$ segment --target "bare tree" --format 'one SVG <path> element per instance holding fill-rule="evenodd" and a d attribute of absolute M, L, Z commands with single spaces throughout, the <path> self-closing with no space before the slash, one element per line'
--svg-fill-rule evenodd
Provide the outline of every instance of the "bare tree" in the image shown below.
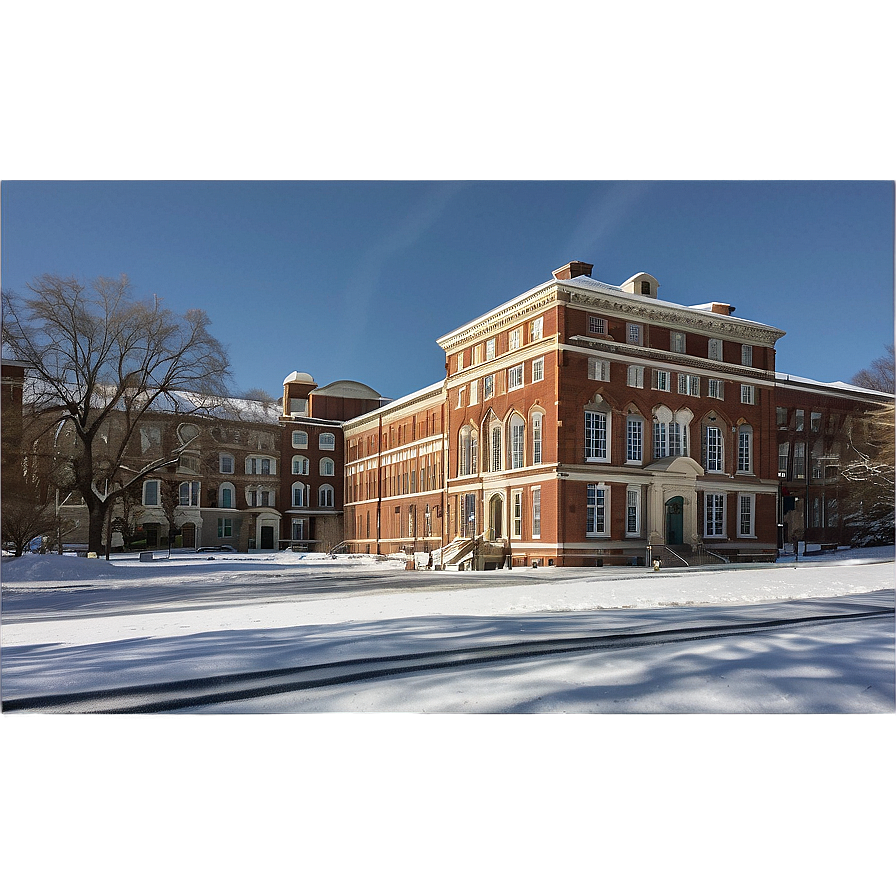
<path fill-rule="evenodd" d="M 30 542 L 37 537 L 53 535 L 57 528 L 55 508 L 52 502 L 41 501 L 37 492 L 20 486 L 12 491 L 4 488 L 2 520 L 2 543 L 12 545 L 15 556 L 21 556 Z"/>
<path fill-rule="evenodd" d="M 52 426 L 70 423 L 76 438 L 70 461 L 72 485 L 82 494 L 89 516 L 88 550 L 100 552 L 105 520 L 119 494 L 147 475 L 177 461 L 177 452 L 147 457 L 139 469 L 130 470 L 122 464 L 132 439 L 139 438 L 139 425 L 148 411 L 178 409 L 180 392 L 192 392 L 194 414 L 198 396 L 223 396 L 230 371 L 226 350 L 208 331 L 210 320 L 204 311 L 192 310 L 180 317 L 164 307 L 161 299 L 135 300 L 127 276 L 115 279 L 100 277 L 86 285 L 73 277 L 42 275 L 29 284 L 27 298 L 3 291 L 3 343 L 30 368 L 27 400 L 33 412 Z"/>
<path fill-rule="evenodd" d="M 886 346 L 885 355 L 876 359 L 866 368 L 857 373 L 852 379 L 852 383 L 860 387 L 890 393 L 894 393 L 894 377 L 896 377 L 896 357 L 894 357 L 894 344 Z"/>

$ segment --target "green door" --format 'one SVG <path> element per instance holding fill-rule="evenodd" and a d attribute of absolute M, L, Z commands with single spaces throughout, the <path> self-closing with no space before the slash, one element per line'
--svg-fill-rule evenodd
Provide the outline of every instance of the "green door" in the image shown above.
<path fill-rule="evenodd" d="M 677 496 L 670 499 L 666 502 L 666 543 L 670 545 L 679 545 L 683 543 L 683 497 Z"/>

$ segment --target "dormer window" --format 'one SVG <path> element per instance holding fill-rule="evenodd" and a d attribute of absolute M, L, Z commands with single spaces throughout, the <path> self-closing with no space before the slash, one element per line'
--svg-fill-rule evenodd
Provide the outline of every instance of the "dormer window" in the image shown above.
<path fill-rule="evenodd" d="M 640 284 L 640 291 L 641 295 L 651 295 L 650 285 L 649 281 L 642 280 Z"/>

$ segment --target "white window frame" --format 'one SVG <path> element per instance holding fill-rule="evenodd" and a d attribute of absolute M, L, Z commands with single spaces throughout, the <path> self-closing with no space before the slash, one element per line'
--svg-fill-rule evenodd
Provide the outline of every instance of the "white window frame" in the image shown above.
<path fill-rule="evenodd" d="M 485 346 L 486 344 L 486 361 L 494 360 L 496 356 L 496 340 L 493 338 L 486 341 Z"/>
<path fill-rule="evenodd" d="M 723 360 L 723 340 L 714 338 L 709 338 L 708 343 L 708 359 L 712 360 L 721 361 Z"/>
<path fill-rule="evenodd" d="M 607 320 L 593 315 L 589 315 L 589 322 L 588 327 L 589 333 L 601 335 L 606 335 L 607 331 Z"/>
<path fill-rule="evenodd" d="M 524 383 L 523 370 L 523 364 L 521 363 L 507 369 L 507 373 L 508 391 L 516 390 L 523 387 Z"/>
<path fill-rule="evenodd" d="M 679 331 L 670 331 L 670 351 L 677 353 L 686 353 L 686 333 Z"/>
<path fill-rule="evenodd" d="M 740 391 L 741 404 L 751 405 L 755 405 L 755 387 L 750 384 L 741 384 Z"/>
<path fill-rule="evenodd" d="M 694 397 L 700 397 L 700 375 L 678 373 L 678 394 L 688 395 Z"/>
<path fill-rule="evenodd" d="M 543 318 L 540 317 L 530 322 L 530 343 L 543 338 Z"/>
<path fill-rule="evenodd" d="M 318 444 L 319 450 L 323 450 L 334 451 L 336 447 L 336 438 L 334 433 L 323 432 L 319 434 Z"/>
<path fill-rule="evenodd" d="M 307 457 L 303 455 L 293 455 L 291 465 L 292 475 L 297 476 L 308 476 L 310 472 L 310 463 Z"/>
<path fill-rule="evenodd" d="M 753 346 L 750 344 L 742 344 L 741 361 L 742 365 L 752 367 L 753 365 Z"/>
<path fill-rule="evenodd" d="M 585 461 L 608 463 L 610 459 L 610 415 L 604 412 L 596 411 L 585 411 Z"/>
<path fill-rule="evenodd" d="M 200 482 L 196 481 L 182 481 L 178 487 L 178 506 L 185 507 L 196 507 L 200 506 Z M 184 492 L 186 486 L 186 500 L 184 500 Z"/>
<path fill-rule="evenodd" d="M 636 487 L 628 487 L 626 493 L 626 537 L 639 537 L 641 534 L 641 489 Z"/>
<path fill-rule="evenodd" d="M 790 450 L 790 442 L 780 442 L 778 448 L 778 472 L 780 478 L 787 478 L 786 476 L 788 469 Z M 780 476 L 783 472 L 784 476 Z"/>
<path fill-rule="evenodd" d="M 591 380 L 610 382 L 610 362 L 599 358 L 588 357 L 588 379 Z"/>
<path fill-rule="evenodd" d="M 629 414 L 626 419 L 626 464 L 641 464 L 643 460 L 644 424 L 643 418 L 637 415 Z"/>
<path fill-rule="evenodd" d="M 705 492 L 704 497 L 704 538 L 724 538 L 726 531 L 726 497 L 724 493 Z"/>
<path fill-rule="evenodd" d="M 533 383 L 543 381 L 544 377 L 544 358 L 533 359 L 531 366 L 531 380 Z"/>
<path fill-rule="evenodd" d="M 236 490 L 233 484 L 229 482 L 222 482 L 218 488 L 218 507 L 221 509 L 236 509 Z M 230 492 L 230 497 L 229 503 L 225 501 L 225 492 Z"/>
<path fill-rule="evenodd" d="M 654 390 L 667 392 L 671 392 L 671 376 L 669 371 L 661 369 L 653 369 L 653 386 Z"/>
<path fill-rule="evenodd" d="M 627 344 L 636 345 L 642 345 L 642 326 L 639 324 L 628 323 L 626 326 L 626 340 Z"/>
<path fill-rule="evenodd" d="M 509 434 L 510 462 L 509 469 L 522 469 L 525 463 L 525 420 L 520 416 L 515 414 L 511 416 L 509 423 Z"/>
<path fill-rule="evenodd" d="M 502 443 L 502 427 L 499 421 L 495 421 L 489 426 L 490 454 L 490 471 L 495 472 L 503 470 Z"/>
<path fill-rule="evenodd" d="M 752 474 L 753 470 L 753 431 L 751 426 L 747 425 L 741 425 L 738 429 L 738 450 L 737 473 Z"/>
<path fill-rule="evenodd" d="M 245 458 L 245 473 L 248 475 L 276 475 L 276 459 L 272 457 L 263 455 L 250 455 Z M 268 466 L 267 472 L 262 471 L 266 463 Z"/>
<path fill-rule="evenodd" d="M 493 398 L 495 393 L 494 382 L 495 379 L 493 374 L 484 377 L 483 384 L 483 400 L 487 400 Z"/>
<path fill-rule="evenodd" d="M 629 365 L 627 369 L 627 385 L 632 388 L 642 389 L 644 382 L 644 367 L 639 365 Z"/>
<path fill-rule="evenodd" d="M 534 539 L 540 539 L 541 535 L 541 486 L 536 486 L 531 489 L 532 503 L 532 528 L 531 537 Z"/>
<path fill-rule="evenodd" d="M 532 464 L 541 464 L 543 457 L 543 413 L 534 413 L 531 418 L 532 424 Z"/>
<path fill-rule="evenodd" d="M 297 448 L 308 448 L 308 432 L 301 430 L 294 430 L 291 437 L 292 447 Z"/>
<path fill-rule="evenodd" d="M 724 399 L 724 381 L 717 379 L 708 379 L 707 393 L 707 397 L 722 400 Z"/>
<path fill-rule="evenodd" d="M 157 507 L 161 506 L 161 480 L 155 479 L 144 480 L 142 494 L 142 502 L 143 506 L 152 507 Z M 155 498 L 152 502 L 148 501 L 148 495 L 149 487 L 154 487 Z"/>
<path fill-rule="evenodd" d="M 335 463 L 333 459 L 329 457 L 320 458 L 319 467 L 320 476 L 335 476 Z"/>
<path fill-rule="evenodd" d="M 522 343 L 522 328 L 515 328 L 508 333 L 508 351 L 513 351 L 519 349 Z"/>
<path fill-rule="evenodd" d="M 724 472 L 724 435 L 721 427 L 710 425 L 705 427 L 705 455 L 704 459 L 706 473 L 720 473 Z"/>
<path fill-rule="evenodd" d="M 318 506 L 321 508 L 331 508 L 335 507 L 335 491 L 332 485 L 327 483 L 320 486 L 318 490 Z"/>
<path fill-rule="evenodd" d="M 231 475 L 234 473 L 235 465 L 235 460 L 233 455 L 228 453 L 219 453 L 219 473 L 224 474 Z"/>
<path fill-rule="evenodd" d="M 469 384 L 469 402 L 468 406 L 472 406 L 478 404 L 478 380 L 472 380 Z"/>
<path fill-rule="evenodd" d="M 742 538 L 750 538 L 755 537 L 755 495 L 751 493 L 738 493 L 738 536 Z"/>
<path fill-rule="evenodd" d="M 512 539 L 520 539 L 522 535 L 522 497 L 523 493 L 522 489 L 513 489 L 510 493 L 511 512 L 510 531 L 510 535 Z"/>
<path fill-rule="evenodd" d="M 291 493 L 292 507 L 305 508 L 310 506 L 309 484 L 299 481 L 293 481 L 291 488 Z M 300 501 L 296 501 L 297 495 L 300 496 Z"/>
<path fill-rule="evenodd" d="M 597 484 L 587 484 L 586 489 L 586 537 L 606 537 L 609 533 L 608 527 L 610 514 L 609 509 L 609 488 L 603 483 Z"/>

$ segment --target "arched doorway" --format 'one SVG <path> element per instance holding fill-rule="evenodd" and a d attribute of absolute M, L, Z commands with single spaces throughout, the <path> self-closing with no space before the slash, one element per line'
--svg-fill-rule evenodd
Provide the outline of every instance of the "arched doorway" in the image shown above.
<path fill-rule="evenodd" d="M 492 539 L 497 539 L 503 537 L 503 497 L 499 494 L 494 494 L 489 501 L 489 524 Z"/>
<path fill-rule="evenodd" d="M 666 501 L 665 507 L 666 533 L 666 544 L 673 545 L 679 545 L 683 543 L 683 521 L 684 499 L 680 496 L 675 496 Z"/>

